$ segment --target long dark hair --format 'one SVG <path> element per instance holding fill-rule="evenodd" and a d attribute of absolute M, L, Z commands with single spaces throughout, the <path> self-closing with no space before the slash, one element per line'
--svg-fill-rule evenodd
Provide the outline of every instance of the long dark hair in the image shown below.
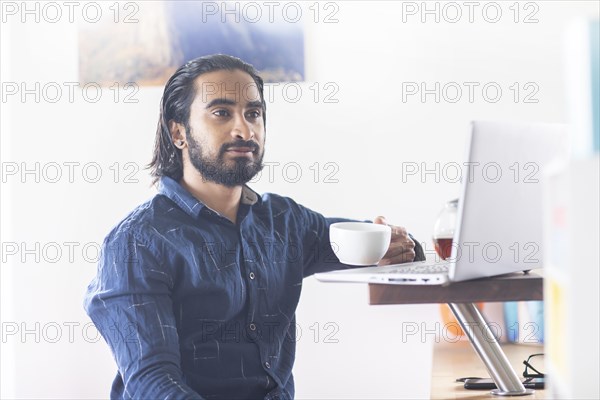
<path fill-rule="evenodd" d="M 194 82 L 197 77 L 203 74 L 220 70 L 240 70 L 246 72 L 252 77 L 258 88 L 263 108 L 263 121 L 266 127 L 266 105 L 263 94 L 264 82 L 254 67 L 238 58 L 221 54 L 216 54 L 197 58 L 189 61 L 179 68 L 171 77 L 166 84 L 160 104 L 160 114 L 156 134 L 154 150 L 152 161 L 148 165 L 153 179 L 152 183 L 156 184 L 160 177 L 166 175 L 177 181 L 181 179 L 183 175 L 182 151 L 173 144 L 169 126 L 171 120 L 184 125 L 186 129 L 186 134 L 189 134 L 189 127 L 190 107 L 196 95 L 196 90 Z"/>

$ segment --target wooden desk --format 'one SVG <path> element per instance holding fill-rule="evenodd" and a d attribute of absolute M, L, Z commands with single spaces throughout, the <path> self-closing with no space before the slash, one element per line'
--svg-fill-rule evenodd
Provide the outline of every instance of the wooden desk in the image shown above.
<path fill-rule="evenodd" d="M 452 283 L 446 286 L 438 285 L 425 286 L 421 285 L 403 285 L 369 284 L 369 304 L 373 305 L 390 304 L 416 304 L 449 303 L 498 302 L 510 301 L 543 300 L 543 278 L 534 271 L 528 274 L 516 273 L 500 277 L 482 279 Z"/>
<path fill-rule="evenodd" d="M 417 285 L 403 285 L 369 284 L 369 301 L 371 305 L 384 304 L 404 304 L 447 303 L 469 339 L 479 357 L 487 369 L 487 375 L 493 378 L 499 389 L 495 390 L 497 395 L 509 395 L 513 396 L 534 394 L 534 390 L 524 389 L 520 377 L 516 372 L 495 338 L 492 332 L 474 303 L 531 300 L 543 300 L 543 278 L 535 273 L 516 273 L 505 276 L 452 283 L 448 285 L 433 285 L 429 286 Z"/>
<path fill-rule="evenodd" d="M 498 398 L 486 390 L 470 390 L 464 389 L 463 384 L 455 382 L 456 378 L 469 376 L 478 377 L 489 377 L 487 371 L 467 341 L 462 341 L 453 343 L 445 342 L 434 345 L 431 391 L 430 399 L 485 399 Z M 520 376 L 524 367 L 522 361 L 532 354 L 543 352 L 543 346 L 531 344 L 504 344 L 502 347 L 510 363 Z M 534 394 L 528 398 L 539 399 L 546 399 L 546 390 L 536 389 Z"/>

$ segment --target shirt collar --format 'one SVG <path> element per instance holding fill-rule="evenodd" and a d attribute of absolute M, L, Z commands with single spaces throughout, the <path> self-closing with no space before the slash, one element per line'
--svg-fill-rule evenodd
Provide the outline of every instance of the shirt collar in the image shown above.
<path fill-rule="evenodd" d="M 172 200 L 184 211 L 193 217 L 197 218 L 202 209 L 207 206 L 193 196 L 175 180 L 167 176 L 161 176 L 159 183 L 158 192 Z M 261 201 L 260 196 L 254 191 L 246 185 L 242 186 L 241 204 L 245 204 L 251 206 Z"/>

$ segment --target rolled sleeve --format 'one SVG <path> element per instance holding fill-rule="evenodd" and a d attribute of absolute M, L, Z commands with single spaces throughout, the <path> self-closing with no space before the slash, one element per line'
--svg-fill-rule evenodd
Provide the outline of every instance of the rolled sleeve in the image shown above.
<path fill-rule="evenodd" d="M 321 214 L 298 204 L 293 204 L 299 208 L 297 211 L 301 219 L 300 225 L 304 228 L 301 236 L 302 244 L 304 250 L 303 257 L 304 278 L 310 276 L 316 273 L 343 269 L 353 267 L 348 265 L 341 263 L 330 243 L 329 229 L 332 224 L 339 222 L 365 222 L 356 220 L 341 218 L 326 218 Z"/>

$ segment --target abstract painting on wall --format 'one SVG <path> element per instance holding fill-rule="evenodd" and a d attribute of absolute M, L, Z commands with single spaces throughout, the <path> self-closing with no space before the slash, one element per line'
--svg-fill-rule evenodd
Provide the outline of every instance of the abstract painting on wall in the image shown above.
<path fill-rule="evenodd" d="M 200 56 L 219 53 L 235 56 L 255 66 L 267 82 L 304 81 L 304 35 L 302 23 L 296 18 L 281 18 L 281 14 L 270 15 L 256 2 L 252 8 L 245 7 L 252 3 L 231 2 L 169 1 L 151 1 L 107 4 L 102 12 L 111 18 L 103 18 L 96 23 L 79 24 L 79 81 L 83 84 L 92 82 L 105 86 L 121 83 L 134 82 L 140 86 L 163 85 L 176 69 L 187 61 Z"/>

